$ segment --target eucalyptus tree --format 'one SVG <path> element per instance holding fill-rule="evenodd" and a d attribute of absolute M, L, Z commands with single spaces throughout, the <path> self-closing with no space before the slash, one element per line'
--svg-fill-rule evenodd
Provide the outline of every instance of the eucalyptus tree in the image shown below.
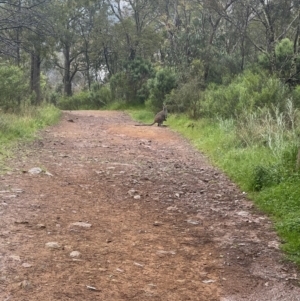
<path fill-rule="evenodd" d="M 162 60 L 165 60 L 170 64 L 179 68 L 183 65 L 189 64 L 193 58 L 193 47 L 197 42 L 195 38 L 193 24 L 194 19 L 200 10 L 200 7 L 192 1 L 182 1 L 178 0 L 174 1 L 164 0 L 160 2 L 160 8 L 161 12 L 159 20 L 160 27 L 166 38 L 166 42 L 161 50 L 161 56 Z"/>
<path fill-rule="evenodd" d="M 120 43 L 122 54 L 122 60 L 133 60 L 137 57 L 150 58 L 153 54 L 153 53 L 159 49 L 160 37 L 154 26 L 159 13 L 158 6 L 158 0 L 107 0 L 113 16 L 112 22 L 113 22 L 114 33 L 117 33 Z"/>
<path fill-rule="evenodd" d="M 251 10 L 252 18 L 248 28 L 248 37 L 257 50 L 259 51 L 267 57 L 269 62 L 269 68 L 271 73 L 276 73 L 278 69 L 276 54 L 276 45 L 284 38 L 295 35 L 296 44 L 298 44 L 297 40 L 299 19 L 299 6 L 298 1 L 288 0 L 283 1 L 277 0 L 247 0 L 247 4 Z"/>
<path fill-rule="evenodd" d="M 16 0 L 12 1 L 6 0 L 8 1 L 0 1 L 0 54 L 5 56 L 12 57 L 19 59 L 20 54 L 19 53 L 21 47 L 22 41 L 21 36 L 20 38 L 21 31 L 28 31 L 35 34 L 40 35 L 44 35 L 46 28 L 49 25 L 44 26 L 47 20 L 42 12 L 40 8 L 45 5 L 50 1 L 48 0 L 37 0 L 33 1 L 29 0 Z"/>
<path fill-rule="evenodd" d="M 97 8 L 92 30 L 90 34 L 90 53 L 91 67 L 93 71 L 93 76 L 96 81 L 100 81 L 105 79 L 108 75 L 108 77 L 117 72 L 118 68 L 118 53 L 120 49 L 119 45 L 120 42 L 114 29 L 115 20 L 111 17 L 110 7 L 107 1 L 102 1 Z"/>
<path fill-rule="evenodd" d="M 77 72 L 86 70 L 87 68 L 83 58 L 84 52 L 84 40 L 81 35 L 82 33 L 82 21 L 86 16 L 87 11 L 86 7 L 89 3 L 89 1 L 62 0 L 53 0 L 52 15 L 53 13 L 55 31 L 57 39 L 56 48 L 55 65 L 58 67 L 62 74 L 63 82 L 63 90 L 65 95 L 70 96 L 72 95 L 72 82 Z"/>
<path fill-rule="evenodd" d="M 101 33 L 103 27 L 103 23 L 107 18 L 106 14 L 107 12 L 107 7 L 104 1 L 90 1 L 85 5 L 84 12 L 81 18 L 78 19 L 78 24 L 82 41 L 82 47 L 83 53 L 81 59 L 81 65 L 86 68 L 82 68 L 82 72 L 86 79 L 88 88 L 90 89 L 92 83 L 97 77 L 99 72 L 101 72 L 101 65 L 98 64 L 99 58 L 101 61 L 101 54 L 99 57 L 92 52 L 97 52 L 97 48 L 95 46 L 101 38 L 98 34 L 98 29 Z"/>
<path fill-rule="evenodd" d="M 42 48 L 46 45 L 46 38 L 53 33 L 51 25 L 46 12 L 50 1 L 44 0 L 17 0 L 13 1 L 1 1 L 0 6 L 0 55 L 7 57 L 13 57 L 15 60 L 17 65 L 19 66 L 21 62 L 21 55 L 26 53 L 30 55 L 30 90 L 36 94 L 35 103 L 39 103 L 41 98 L 40 93 L 40 69 Z"/>

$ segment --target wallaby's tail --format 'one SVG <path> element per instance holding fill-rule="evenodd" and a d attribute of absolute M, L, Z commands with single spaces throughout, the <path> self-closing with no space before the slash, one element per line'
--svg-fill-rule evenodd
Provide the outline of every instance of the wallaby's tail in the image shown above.
<path fill-rule="evenodd" d="M 155 124 L 155 122 L 151 123 L 153 124 L 135 124 L 135 126 L 151 126 Z"/>

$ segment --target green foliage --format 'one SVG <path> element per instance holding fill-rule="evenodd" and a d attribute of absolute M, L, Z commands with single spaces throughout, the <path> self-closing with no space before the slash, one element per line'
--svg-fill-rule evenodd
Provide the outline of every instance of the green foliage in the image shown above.
<path fill-rule="evenodd" d="M 236 134 L 241 143 L 247 146 L 256 145 L 258 144 L 267 146 L 275 153 L 284 148 L 287 141 L 297 141 L 297 131 L 296 127 L 299 127 L 300 123 L 299 114 L 298 110 L 294 108 L 293 102 L 289 99 L 286 102 L 285 109 L 281 112 L 278 107 L 273 107 L 270 109 L 265 108 L 249 113 L 245 112 L 236 117 Z"/>
<path fill-rule="evenodd" d="M 49 125 L 56 123 L 59 120 L 61 113 L 59 110 L 52 105 L 43 105 L 39 107 L 34 107 L 29 105 L 27 106 L 23 106 L 21 110 L 18 115 L 5 113 L 0 114 L 0 144 L 4 146 L 9 143 L 18 139 L 32 138 L 37 130 Z"/>
<path fill-rule="evenodd" d="M 148 86 L 150 91 L 149 102 L 150 107 L 155 111 L 161 109 L 165 100 L 166 95 L 170 93 L 176 86 L 176 77 L 175 73 L 171 70 L 167 68 L 163 68 L 159 70 L 158 70 L 155 76 L 155 78 L 149 80 L 148 82 Z"/>
<path fill-rule="evenodd" d="M 237 76 L 230 84 L 226 86 L 224 85 L 218 86 L 214 84 L 209 86 L 205 92 L 201 105 L 203 115 L 209 117 L 218 116 L 224 118 L 230 118 L 241 114 L 254 112 L 259 108 L 277 106 L 281 109 L 284 105 L 288 92 L 285 86 L 281 83 L 279 79 L 274 78 L 264 73 L 254 73 L 250 71 L 246 71 L 241 75 Z"/>
<path fill-rule="evenodd" d="M 296 108 L 300 108 L 300 85 L 297 85 L 292 91 L 291 96 L 293 100 L 293 104 L 294 103 Z"/>
<path fill-rule="evenodd" d="M 289 78 L 290 73 L 293 60 L 294 51 L 293 48 L 293 43 L 290 39 L 286 38 L 285 38 L 278 42 L 278 43 L 275 48 L 276 60 L 276 69 L 281 78 Z M 270 68 L 269 63 L 269 59 L 267 54 L 261 54 L 259 57 L 259 63 L 264 69 L 269 70 Z"/>
<path fill-rule="evenodd" d="M 82 91 L 70 97 L 65 97 L 67 96 L 62 97 L 58 100 L 57 104 L 59 108 L 65 110 L 69 110 L 100 109 L 112 102 L 112 95 L 110 90 L 108 86 L 100 86 L 97 84 L 93 84 L 90 91 Z"/>
<path fill-rule="evenodd" d="M 130 60 L 124 63 L 124 71 L 117 73 L 110 78 L 110 85 L 114 99 L 122 100 L 130 104 L 141 104 L 145 102 L 149 95 L 149 90 L 147 86 L 147 80 L 154 76 L 154 71 L 150 62 L 140 58 L 136 58 L 135 60 Z"/>
<path fill-rule="evenodd" d="M 258 165 L 253 165 L 251 181 L 249 183 L 249 189 L 255 191 L 260 191 L 268 187 L 275 187 L 279 184 L 283 182 L 289 181 L 295 177 L 296 174 L 296 177 L 298 172 L 296 169 L 296 159 L 298 151 L 298 147 L 293 141 L 280 150 L 280 154 L 276 156 L 272 155 L 273 159 L 271 163 L 263 162 Z"/>
<path fill-rule="evenodd" d="M 26 84 L 24 72 L 19 68 L 15 66 L 0 66 L 0 107 L 5 111 L 13 111 L 19 108 L 22 99 L 24 99 L 28 93 L 28 89 Z"/>
<path fill-rule="evenodd" d="M 109 83 L 110 81 L 110 86 L 112 93 L 113 98 L 117 100 L 124 101 L 128 100 L 127 99 L 127 93 L 128 83 L 127 78 L 125 72 L 118 72 L 111 77 Z"/>
<path fill-rule="evenodd" d="M 180 82 L 176 88 L 171 91 L 171 93 L 166 96 L 166 102 L 170 111 L 179 113 L 186 112 L 190 118 L 196 119 L 200 117 L 201 99 L 201 93 L 203 92 L 204 84 L 204 68 L 203 63 L 199 60 L 194 60 L 189 68 L 180 74 L 181 78 Z"/>
<path fill-rule="evenodd" d="M 258 165 L 253 168 L 253 173 L 252 180 L 249 186 L 253 191 L 259 191 L 266 187 L 272 186 L 280 183 L 281 177 L 281 171 L 283 171 L 279 168 L 275 168 L 278 166 L 272 166 L 268 167 L 260 165 Z"/>
<path fill-rule="evenodd" d="M 300 193 L 300 180 L 299 176 L 296 176 L 280 183 L 280 184 L 265 189 L 255 195 L 255 201 L 258 206 L 273 217 L 275 223 L 276 229 L 283 240 L 282 248 L 286 253 L 289 259 L 300 265 L 300 222 L 299 218 L 300 214 L 300 201 L 299 197 Z"/>
<path fill-rule="evenodd" d="M 4 113 L 0 111 L 0 174 L 5 166 L 5 159 L 11 154 L 11 149 L 14 145 L 16 141 L 23 140 L 33 139 L 35 137 L 37 130 L 53 124 L 59 121 L 61 115 L 61 111 L 56 108 L 52 105 L 46 105 L 44 104 L 38 107 L 33 107 L 30 105 L 25 105 L 21 107 L 17 114 L 8 113 Z"/>
<path fill-rule="evenodd" d="M 171 108 L 173 112 L 177 112 L 180 113 L 184 112 L 188 112 L 189 116 L 194 119 L 200 117 L 200 95 L 201 91 L 197 86 L 197 79 L 193 79 L 185 84 L 181 84 L 178 88 L 171 91 L 171 93 L 166 96 L 166 102 L 169 108 Z"/>

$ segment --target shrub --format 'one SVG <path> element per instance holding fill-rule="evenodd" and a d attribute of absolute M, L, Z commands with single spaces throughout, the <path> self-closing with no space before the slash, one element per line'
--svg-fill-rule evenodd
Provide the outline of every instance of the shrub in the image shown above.
<path fill-rule="evenodd" d="M 28 94 L 28 88 L 25 79 L 24 72 L 19 68 L 15 66 L 0 66 L 0 106 L 6 111 L 13 111 L 19 108 L 22 99 L 26 98 Z"/>
<path fill-rule="evenodd" d="M 196 120 L 200 115 L 200 99 L 201 91 L 198 87 L 197 83 L 197 79 L 193 79 L 186 83 L 179 86 L 176 90 L 172 90 L 171 93 L 166 96 L 166 102 L 173 112 L 177 112 L 179 113 L 183 112 L 187 112 L 189 117 Z"/>
<path fill-rule="evenodd" d="M 110 89 L 106 86 L 99 86 L 96 84 L 92 86 L 91 91 L 82 91 L 70 97 L 63 96 L 58 100 L 57 104 L 60 109 L 67 110 L 91 109 L 99 109 L 109 104 L 112 100 L 112 95 Z"/>
<path fill-rule="evenodd" d="M 283 110 L 286 100 L 289 94 L 288 89 L 279 81 L 281 80 L 269 76 L 265 73 L 255 73 L 247 71 L 237 77 L 227 86 L 218 86 L 214 84 L 209 85 L 204 95 L 201 105 L 202 115 L 210 117 L 215 116 L 219 116 L 223 118 L 228 118 L 235 117 L 246 112 L 247 113 L 255 112 L 259 108 L 277 106 L 281 110 Z"/>
<path fill-rule="evenodd" d="M 114 99 L 124 101 L 128 103 L 134 104 L 138 103 L 143 104 L 149 95 L 149 90 L 147 84 L 148 79 L 154 76 L 154 71 L 150 62 L 146 60 L 139 58 L 134 59 L 136 60 L 130 60 L 124 63 L 124 71 L 119 72 L 114 75 L 110 78 L 110 84 L 112 95 Z"/>
<path fill-rule="evenodd" d="M 291 95 L 296 108 L 300 108 L 300 85 L 299 85 L 295 87 L 292 92 Z"/>
<path fill-rule="evenodd" d="M 164 68 L 159 70 L 156 74 L 154 79 L 152 79 L 148 80 L 148 85 L 150 93 L 149 102 L 151 108 L 156 111 L 156 110 L 161 109 L 165 100 L 166 95 L 170 93 L 172 89 L 176 87 L 176 78 L 175 73 L 170 70 L 171 69 Z"/>
<path fill-rule="evenodd" d="M 290 39 L 286 38 L 284 38 L 278 42 L 275 48 L 276 62 L 276 69 L 280 77 L 285 79 L 289 78 L 293 61 L 294 51 L 293 46 L 294 48 L 293 43 Z M 267 70 L 271 70 L 269 58 L 267 54 L 263 54 L 259 56 L 259 62 L 260 66 Z"/>
<path fill-rule="evenodd" d="M 193 60 L 189 67 L 182 72 L 178 74 L 180 82 L 176 88 L 172 90 L 170 94 L 166 95 L 166 102 L 171 111 L 180 113 L 183 112 L 187 112 L 188 116 L 193 119 L 196 119 L 200 117 L 201 94 L 205 86 L 204 83 L 204 66 L 202 60 Z"/>

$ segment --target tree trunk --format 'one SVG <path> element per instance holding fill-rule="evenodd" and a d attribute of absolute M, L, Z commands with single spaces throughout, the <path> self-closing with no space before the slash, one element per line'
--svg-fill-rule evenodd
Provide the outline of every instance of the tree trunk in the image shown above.
<path fill-rule="evenodd" d="M 269 58 L 270 66 L 271 73 L 274 74 L 276 71 L 276 59 L 275 46 L 276 42 L 275 37 L 275 33 L 273 21 L 270 14 L 270 6 L 267 2 L 267 5 L 264 0 L 260 0 L 260 1 L 262 5 L 263 9 L 262 11 L 264 16 L 265 22 L 267 41 L 267 50 Z"/>
<path fill-rule="evenodd" d="M 72 85 L 71 70 L 70 51 L 70 47 L 69 45 L 65 45 L 64 54 L 64 75 L 63 79 L 64 87 L 64 95 L 68 96 L 72 96 Z"/>
<path fill-rule="evenodd" d="M 31 92 L 34 92 L 35 94 L 35 99 L 34 104 L 36 105 L 40 104 L 41 100 L 40 81 L 40 68 L 41 62 L 40 55 L 35 49 L 31 54 L 31 76 L 30 80 Z"/>
<path fill-rule="evenodd" d="M 300 32 L 300 10 L 298 13 L 298 20 L 297 27 L 294 40 L 294 50 L 292 62 L 291 64 L 289 77 L 287 81 L 286 82 L 290 84 L 292 86 L 294 86 L 299 83 L 297 79 L 300 72 L 299 67 L 297 63 L 299 54 Z"/>

